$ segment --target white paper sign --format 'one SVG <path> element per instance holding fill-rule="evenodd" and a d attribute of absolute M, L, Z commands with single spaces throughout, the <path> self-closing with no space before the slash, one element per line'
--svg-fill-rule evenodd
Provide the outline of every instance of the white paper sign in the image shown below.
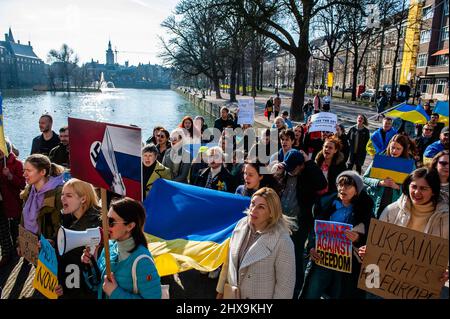
<path fill-rule="evenodd" d="M 311 124 L 309 130 L 309 132 L 323 131 L 327 132 L 331 132 L 335 133 L 336 131 L 337 119 L 337 115 L 333 113 L 327 112 L 321 112 L 311 116 Z"/>
<path fill-rule="evenodd" d="M 238 124 L 242 125 L 243 124 L 249 124 L 253 125 L 254 121 L 255 107 L 254 100 L 252 99 L 243 99 L 238 101 L 239 105 Z"/>

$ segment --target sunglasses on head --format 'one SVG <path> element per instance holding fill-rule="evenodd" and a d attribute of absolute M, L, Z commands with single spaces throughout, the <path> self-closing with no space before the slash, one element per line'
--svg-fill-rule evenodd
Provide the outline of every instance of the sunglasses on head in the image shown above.
<path fill-rule="evenodd" d="M 124 222 L 119 222 L 114 219 L 110 217 L 108 217 L 108 224 L 110 228 L 114 227 L 115 224 L 128 224 L 128 222 L 122 221 Z"/>

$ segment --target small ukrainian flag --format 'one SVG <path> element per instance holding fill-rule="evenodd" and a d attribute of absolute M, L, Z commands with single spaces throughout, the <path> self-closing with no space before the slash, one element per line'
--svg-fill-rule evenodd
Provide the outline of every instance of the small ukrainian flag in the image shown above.
<path fill-rule="evenodd" d="M 397 158 L 389 156 L 381 155 L 375 155 L 370 173 L 370 177 L 375 178 L 382 180 L 386 178 L 390 178 L 394 180 L 397 184 L 402 184 L 408 175 L 414 170 L 415 165 L 413 159 Z"/>
<path fill-rule="evenodd" d="M 398 105 L 395 109 L 387 113 L 386 116 L 389 117 L 400 118 L 406 121 L 411 122 L 417 124 L 425 124 L 431 119 L 420 104 L 416 106 L 403 103 Z"/>

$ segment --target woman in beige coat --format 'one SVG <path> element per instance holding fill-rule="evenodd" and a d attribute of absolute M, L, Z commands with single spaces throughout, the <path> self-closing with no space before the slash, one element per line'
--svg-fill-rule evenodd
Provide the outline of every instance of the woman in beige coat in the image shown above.
<path fill-rule="evenodd" d="M 222 269 L 217 287 L 217 299 L 229 298 L 225 292 L 231 289 L 236 293 L 234 298 L 245 299 L 292 299 L 295 282 L 295 259 L 294 246 L 290 234 L 293 225 L 282 213 L 282 209 L 279 197 L 273 189 L 265 187 L 259 190 L 252 196 L 251 203 L 246 216 L 239 221 L 234 230 L 230 242 L 229 253 Z"/>

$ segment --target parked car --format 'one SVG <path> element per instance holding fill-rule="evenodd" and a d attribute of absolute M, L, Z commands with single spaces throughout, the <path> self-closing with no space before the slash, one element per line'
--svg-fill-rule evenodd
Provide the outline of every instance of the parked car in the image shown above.
<path fill-rule="evenodd" d="M 351 93 L 352 92 L 352 88 L 350 87 L 347 88 L 346 89 L 345 87 L 344 92 Z"/>
<path fill-rule="evenodd" d="M 372 102 L 374 101 L 375 97 L 375 93 L 376 93 L 374 89 L 366 89 L 360 96 L 361 100 L 365 100 L 367 99 Z"/>

